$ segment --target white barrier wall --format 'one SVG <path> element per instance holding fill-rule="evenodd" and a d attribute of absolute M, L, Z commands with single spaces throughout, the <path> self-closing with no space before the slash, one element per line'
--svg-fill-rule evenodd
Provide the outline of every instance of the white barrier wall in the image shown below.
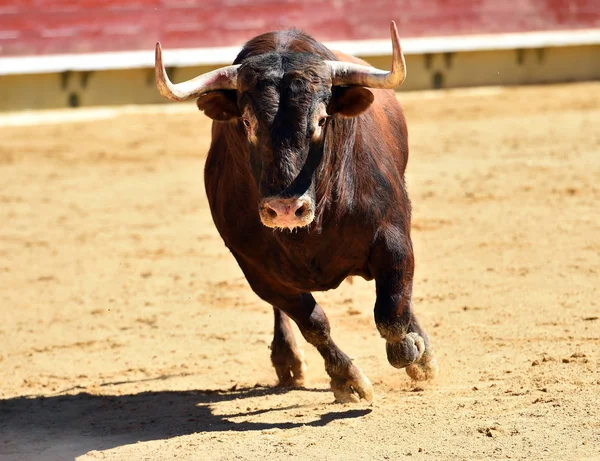
<path fill-rule="evenodd" d="M 428 89 L 493 85 L 509 85 L 594 80 L 600 79 L 600 30 L 587 30 L 578 32 L 509 34 L 487 36 L 409 39 L 402 42 L 406 56 L 408 73 L 407 80 L 399 90 L 405 91 Z M 0 58 L 0 110 L 9 110 L 107 105 L 158 103 L 165 102 L 157 93 L 154 81 L 153 50 L 143 52 L 101 53 L 82 55 Z M 226 48 L 165 50 L 164 57 L 172 81 L 185 80 L 232 61 L 240 49 L 233 47 Z M 389 40 L 374 40 L 358 42 L 332 42 L 328 46 L 362 57 L 377 67 L 388 68 L 391 60 Z"/>

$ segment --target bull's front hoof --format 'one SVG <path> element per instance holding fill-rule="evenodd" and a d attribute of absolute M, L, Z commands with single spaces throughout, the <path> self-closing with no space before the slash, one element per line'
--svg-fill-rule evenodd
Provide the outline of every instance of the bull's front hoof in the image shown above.
<path fill-rule="evenodd" d="M 396 368 L 404 368 L 420 360 L 425 350 L 425 343 L 422 337 L 418 334 L 414 332 L 409 332 L 401 341 L 395 342 L 386 342 L 386 350 L 389 363 Z"/>
<path fill-rule="evenodd" d="M 416 381 L 427 381 L 436 378 L 438 374 L 438 362 L 432 349 L 426 349 L 419 361 L 406 367 L 406 372 L 410 378 Z"/>
<path fill-rule="evenodd" d="M 340 378 L 332 378 L 331 383 L 331 388 L 334 394 L 336 403 L 354 403 L 358 402 L 362 399 L 370 403 L 373 401 L 373 389 L 369 380 L 359 368 L 354 365 L 352 365 L 348 372 L 348 376 L 346 379 Z"/>

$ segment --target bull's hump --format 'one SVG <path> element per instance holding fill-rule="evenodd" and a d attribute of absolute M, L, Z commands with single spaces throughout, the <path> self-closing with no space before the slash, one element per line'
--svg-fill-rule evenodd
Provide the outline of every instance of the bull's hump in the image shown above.
<path fill-rule="evenodd" d="M 335 55 L 327 48 L 308 34 L 296 29 L 269 32 L 260 35 L 247 42 L 234 62 L 239 63 L 251 56 L 255 56 L 267 53 L 277 53 L 281 54 L 290 53 L 308 53 L 320 56 L 324 59 L 336 59 Z"/>

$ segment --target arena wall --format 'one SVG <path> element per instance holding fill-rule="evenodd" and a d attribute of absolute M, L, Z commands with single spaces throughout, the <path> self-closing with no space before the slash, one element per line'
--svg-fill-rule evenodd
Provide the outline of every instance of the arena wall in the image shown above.
<path fill-rule="evenodd" d="M 220 65 L 230 63 L 245 40 L 264 31 L 295 26 L 305 30 L 332 47 L 357 55 L 382 68 L 388 68 L 390 60 L 389 21 L 393 18 L 398 24 L 408 65 L 408 78 L 401 90 L 557 82 L 600 79 L 600 3 L 592 0 L 534 0 L 510 2 L 495 0 L 404 0 L 335 0 L 275 1 L 271 0 L 237 1 L 213 0 L 25 0 L 0 6 L 0 110 L 119 104 L 162 103 L 153 84 L 153 47 L 158 39 L 164 44 L 166 62 L 174 81 L 182 80 Z"/>

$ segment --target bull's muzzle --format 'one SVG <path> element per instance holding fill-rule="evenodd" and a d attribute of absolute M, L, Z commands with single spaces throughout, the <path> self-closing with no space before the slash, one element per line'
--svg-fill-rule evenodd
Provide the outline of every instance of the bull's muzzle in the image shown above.
<path fill-rule="evenodd" d="M 259 209 L 260 218 L 263 224 L 268 227 L 282 229 L 293 229 L 307 226 L 313 221 L 315 213 L 313 200 L 306 194 L 300 197 L 285 198 L 271 197 L 262 200 Z"/>

